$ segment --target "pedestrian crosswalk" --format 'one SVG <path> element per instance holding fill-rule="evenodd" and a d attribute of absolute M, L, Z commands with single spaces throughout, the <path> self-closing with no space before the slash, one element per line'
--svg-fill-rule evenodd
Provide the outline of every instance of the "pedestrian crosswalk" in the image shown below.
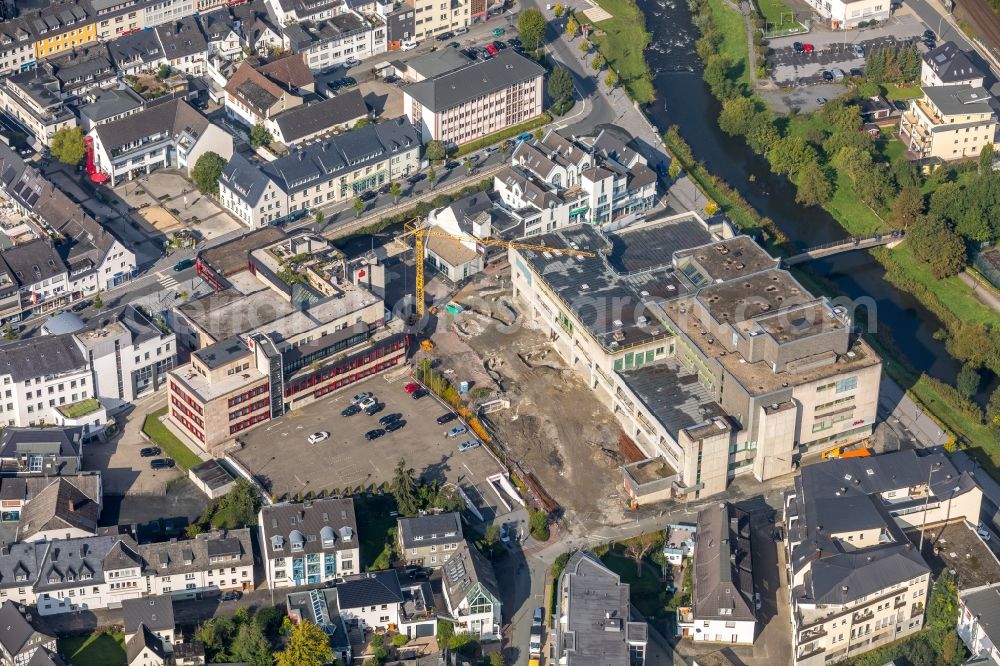
<path fill-rule="evenodd" d="M 178 280 L 174 277 L 170 275 L 161 276 L 158 282 L 162 289 L 171 289 L 179 284 Z"/>

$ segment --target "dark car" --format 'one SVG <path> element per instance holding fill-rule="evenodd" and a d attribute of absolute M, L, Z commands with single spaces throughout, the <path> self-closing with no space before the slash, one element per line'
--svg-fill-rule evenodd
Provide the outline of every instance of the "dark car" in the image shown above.
<path fill-rule="evenodd" d="M 460 165 L 458 161 L 451 160 L 453 161 L 449 161 L 445 164 L 445 168 L 450 170 L 456 168 Z"/>
<path fill-rule="evenodd" d="M 448 49 L 449 48 L 453 48 L 458 49 L 460 46 L 459 42 L 454 42 L 454 41 L 447 44 Z"/>
<path fill-rule="evenodd" d="M 362 201 L 366 202 L 376 198 L 377 197 L 377 193 L 373 191 L 369 190 L 361 193 L 359 197 Z"/>
<path fill-rule="evenodd" d="M 450 412 L 439 416 L 436 420 L 437 424 L 442 425 L 448 423 L 457 419 L 457 414 Z"/>
<path fill-rule="evenodd" d="M 821 72 L 822 79 L 826 81 L 833 81 L 834 79 L 834 74 L 827 70 L 825 70 Z"/>
<path fill-rule="evenodd" d="M 428 395 L 429 391 L 423 388 L 420 388 L 412 393 L 411 396 L 413 400 L 418 400 Z"/>
<path fill-rule="evenodd" d="M 395 421 L 401 420 L 402 416 L 400 413 L 394 413 L 381 417 L 379 420 L 379 424 L 384 427 Z"/>
<path fill-rule="evenodd" d="M 802 53 L 804 49 L 803 44 L 800 42 L 794 42 L 793 44 L 793 48 L 796 53 Z"/>
<path fill-rule="evenodd" d="M 365 435 L 365 440 L 370 441 L 380 438 L 386 434 L 386 430 L 379 428 L 368 431 Z"/>
<path fill-rule="evenodd" d="M 346 88 L 352 87 L 357 85 L 357 80 L 353 77 L 348 76 L 341 79 L 340 80 L 341 87 Z"/>
<path fill-rule="evenodd" d="M 150 464 L 151 469 L 157 470 L 158 469 L 164 469 L 173 468 L 175 464 L 173 459 L 167 458 L 158 458 L 151 461 Z"/>
<path fill-rule="evenodd" d="M 427 177 L 426 173 L 417 173 L 407 178 L 407 182 L 411 184 L 415 184 L 423 180 Z"/>
<path fill-rule="evenodd" d="M 932 41 L 936 40 L 936 35 L 933 30 L 928 29 L 923 32 L 922 39 Z"/>
<path fill-rule="evenodd" d="M 364 410 L 368 416 L 372 416 L 382 411 L 385 407 L 384 403 L 377 402 Z"/>
<path fill-rule="evenodd" d="M 384 83 L 390 84 L 394 84 L 400 81 L 400 77 L 393 75 L 389 75 L 383 78 Z"/>
<path fill-rule="evenodd" d="M 79 312 L 83 310 L 92 305 L 93 301 L 91 300 L 86 300 L 77 303 L 71 307 L 72 312 Z"/>
<path fill-rule="evenodd" d="M 361 408 L 356 404 L 351 404 L 341 411 L 341 416 L 348 417 L 357 414 L 361 412 Z"/>
<path fill-rule="evenodd" d="M 403 428 L 407 424 L 406 420 L 400 419 L 399 420 L 395 420 L 384 426 L 387 433 L 391 433 Z"/>
<path fill-rule="evenodd" d="M 450 40 L 455 36 L 453 32 L 447 31 L 442 33 L 436 37 L 436 41 L 440 42 L 444 42 Z"/>
<path fill-rule="evenodd" d="M 477 49 L 473 48 L 469 48 L 462 51 L 463 54 L 469 58 L 475 60 L 478 55 Z"/>
<path fill-rule="evenodd" d="M 176 272 L 180 272 L 189 268 L 195 265 L 195 259 L 185 259 L 178 262 L 174 265 L 173 270 Z"/>
<path fill-rule="evenodd" d="M 343 84 L 341 80 L 332 80 L 327 82 L 327 87 L 332 91 L 336 91 L 343 87 Z"/>
<path fill-rule="evenodd" d="M 161 454 L 161 449 L 158 447 L 145 447 L 140 450 L 140 457 L 153 457 L 157 456 Z"/>
<path fill-rule="evenodd" d="M 227 601 L 236 601 L 242 598 L 242 593 L 238 591 L 229 591 L 231 592 L 226 592 L 220 595 L 220 601 L 226 602 Z"/>
<path fill-rule="evenodd" d="M 522 44 L 521 40 L 515 37 L 511 38 L 509 38 L 506 42 L 509 46 L 514 47 L 518 47 L 522 45 Z"/>
<path fill-rule="evenodd" d="M 503 50 L 507 48 L 507 46 L 504 42 L 500 41 L 495 41 L 491 43 L 498 51 Z"/>

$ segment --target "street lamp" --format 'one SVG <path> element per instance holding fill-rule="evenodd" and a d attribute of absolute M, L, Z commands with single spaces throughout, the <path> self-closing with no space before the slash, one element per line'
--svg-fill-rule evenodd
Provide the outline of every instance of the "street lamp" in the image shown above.
<path fill-rule="evenodd" d="M 935 462 L 930 466 L 928 476 L 925 500 L 923 511 L 923 516 L 921 524 L 919 547 L 918 548 L 918 553 L 922 553 L 928 504 L 929 504 L 931 478 L 933 473 L 941 468 L 941 462 Z"/>

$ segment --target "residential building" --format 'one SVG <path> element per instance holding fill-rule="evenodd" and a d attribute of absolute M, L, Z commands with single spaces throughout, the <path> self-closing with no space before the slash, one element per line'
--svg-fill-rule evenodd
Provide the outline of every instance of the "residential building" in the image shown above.
<path fill-rule="evenodd" d="M 43 68 L 35 68 L 30 70 L 6 76 L 0 85 L 0 109 L 7 116 L 23 128 L 34 146 L 39 149 L 50 146 L 53 135 L 59 130 L 76 126 L 76 119 L 65 105 L 60 93 L 59 80 Z"/>
<path fill-rule="evenodd" d="M 0 422 L 19 427 L 40 425 L 54 420 L 51 415 L 53 408 L 73 403 L 93 396 L 92 376 L 87 361 L 70 335 L 29 338 L 0 345 L 0 389 L 4 399 L 0 404 Z"/>
<path fill-rule="evenodd" d="M 361 567 L 358 529 L 353 500 L 328 498 L 301 503 L 283 503 L 262 507 L 258 520 L 261 546 L 268 586 L 274 588 L 329 582 L 359 573 Z"/>
<path fill-rule="evenodd" d="M 404 178 L 419 170 L 421 144 L 419 132 L 402 118 L 369 125 L 314 144 L 297 147 L 288 155 L 260 166 L 250 163 L 244 158 L 234 155 L 221 176 L 219 197 L 224 207 L 250 228 L 257 229 L 269 224 L 276 224 L 290 216 L 298 217 L 310 211 L 353 199 L 363 192 L 375 190 L 390 182 Z"/>
<path fill-rule="evenodd" d="M 197 16 L 207 41 L 207 56 L 218 54 L 226 58 L 233 58 L 241 53 L 241 32 L 240 23 L 230 12 L 228 8 L 222 7 Z"/>
<path fill-rule="evenodd" d="M 138 631 L 130 637 L 125 644 L 126 662 L 128 666 L 161 666 L 167 663 L 168 655 L 165 650 L 162 641 L 151 631 L 142 624 Z"/>
<path fill-rule="evenodd" d="M 351 663 L 352 652 L 351 647 L 352 640 L 338 607 L 338 589 L 333 586 L 309 591 L 289 593 L 286 597 L 286 607 L 289 619 L 296 624 L 303 621 L 318 625 L 327 635 L 335 659 L 340 659 L 347 663 Z M 357 642 L 363 640 L 358 636 Z"/>
<path fill-rule="evenodd" d="M 249 62 L 243 61 L 225 85 L 225 110 L 227 117 L 250 127 L 266 121 L 284 111 L 301 105 L 303 101 L 301 96 L 288 90 L 256 69 Z"/>
<path fill-rule="evenodd" d="M 397 518 L 397 533 L 401 555 L 408 565 L 435 568 L 442 567 L 465 540 L 462 532 L 461 516 L 457 511 L 438 514 L 429 514 L 413 517 Z"/>
<path fill-rule="evenodd" d="M 313 74 L 304 57 L 299 54 L 285 54 L 257 67 L 257 71 L 276 83 L 303 96 L 316 92 Z"/>
<path fill-rule="evenodd" d="M 921 87 L 922 97 L 910 100 L 908 110 L 901 115 L 900 126 L 900 137 L 914 158 L 947 161 L 978 156 L 984 147 L 993 145 L 998 122 L 996 114 L 990 104 L 991 96 L 984 88 L 960 84 L 956 85 L 927 86 Z"/>
<path fill-rule="evenodd" d="M 52 241 L 47 238 L 37 238 L 28 242 L 14 246 L 0 252 L 0 270 L 8 276 L 4 281 L 11 289 L 8 315 L 13 320 L 22 318 L 24 312 L 47 312 L 67 304 L 74 298 L 68 284 L 68 269 Z"/>
<path fill-rule="evenodd" d="M 875 123 L 889 119 L 891 115 L 895 112 L 894 106 L 880 95 L 858 99 L 858 105 L 863 123 Z"/>
<path fill-rule="evenodd" d="M 266 124 L 275 140 L 287 145 L 299 145 L 319 141 L 336 133 L 352 128 L 357 122 L 368 118 L 370 112 L 360 92 L 356 89 L 351 89 L 324 100 L 305 104 L 281 113 L 268 120 Z"/>
<path fill-rule="evenodd" d="M 127 87 L 106 90 L 102 89 L 95 91 L 88 101 L 77 107 L 76 111 L 79 116 L 79 123 L 84 132 L 89 132 L 97 125 L 117 120 L 138 112 L 144 107 L 144 101 L 140 96 Z"/>
<path fill-rule="evenodd" d="M 411 639 L 421 637 L 432 636 L 436 633 L 437 615 L 434 608 L 432 587 L 429 582 L 400 581 L 395 569 L 346 577 L 335 585 L 339 613 L 349 632 L 358 632 L 363 635 L 369 631 L 395 630 Z"/>
<path fill-rule="evenodd" d="M 43 542 L 58 539 L 70 539 L 95 535 L 102 507 L 101 478 L 99 473 L 46 478 L 6 479 L 2 484 L 8 499 L 21 501 L 16 539 L 22 542 Z"/>
<path fill-rule="evenodd" d="M 6 20 L 0 22 L 0 74 L 14 73 L 30 69 L 35 63 L 34 41 L 28 29 L 20 21 Z"/>
<path fill-rule="evenodd" d="M 571 365 L 580 369 L 601 400 L 611 407 L 625 431 L 650 461 L 637 479 L 624 470 L 626 489 L 636 504 L 684 496 L 702 497 L 723 491 L 734 476 L 747 473 L 762 481 L 791 472 L 793 456 L 861 440 L 872 433 L 882 364 L 873 350 L 851 333 L 852 312 L 812 295 L 749 237 L 735 236 L 726 222 L 708 224 L 692 213 L 635 223 L 614 233 L 579 224 L 530 239 L 534 244 L 593 252 L 591 258 L 509 249 L 513 291 L 527 321 L 536 322 L 549 337 L 555 350 Z M 613 312 L 593 303 L 615 303 Z"/>
<path fill-rule="evenodd" d="M 189 76 L 204 76 L 206 69 L 208 43 L 195 16 L 186 16 L 167 21 L 159 25 L 155 29 L 162 51 L 171 69 L 181 72 Z"/>
<path fill-rule="evenodd" d="M 378 11 L 379 16 L 386 23 L 386 31 L 387 51 L 397 51 L 402 47 L 402 43 L 412 39 L 415 34 L 415 11 L 412 5 L 402 2 L 395 2 L 389 5 L 383 5 L 385 11 Z"/>
<path fill-rule="evenodd" d="M 728 502 L 702 509 L 698 515 L 693 563 L 691 606 L 677 608 L 677 634 L 697 642 L 714 642 L 745 645 L 753 645 L 756 628 L 756 613 L 751 540 L 750 515 Z"/>
<path fill-rule="evenodd" d="M 472 18 L 472 0 L 448 0 L 444 4 L 434 0 L 415 0 L 412 4 L 415 16 L 414 23 L 414 39 L 419 40 L 430 38 L 440 33 L 470 27 Z"/>
<path fill-rule="evenodd" d="M 346 10 L 346 4 L 335 0 L 267 0 L 268 11 L 275 19 L 275 24 L 280 27 L 285 27 L 291 23 L 298 23 L 306 21 L 316 21 L 328 18 Z"/>
<path fill-rule="evenodd" d="M 342 12 L 321 20 L 310 20 L 285 25 L 283 32 L 285 46 L 294 53 L 303 55 L 310 69 L 314 71 L 324 70 L 339 65 L 351 59 L 360 60 L 386 51 L 386 28 L 382 22 L 374 23 L 356 12 L 346 9 Z"/>
<path fill-rule="evenodd" d="M 543 83 L 545 71 L 540 65 L 508 49 L 489 60 L 475 62 L 453 71 L 403 87 L 405 113 L 412 123 L 420 128 L 423 141 L 440 140 L 450 145 L 462 145 L 527 121 L 540 115 L 543 110 Z"/>
<path fill-rule="evenodd" d="M 957 624 L 957 631 L 971 654 L 971 659 L 966 663 L 1000 664 L 1000 589 L 1000 583 L 993 583 L 973 588 L 959 591 L 959 610 Z"/>
<path fill-rule="evenodd" d="M 169 595 L 125 599 L 122 603 L 122 613 L 124 620 L 124 630 L 126 643 L 136 634 L 141 632 L 145 628 L 154 634 L 162 643 L 165 652 L 171 652 L 173 644 L 178 637 L 173 608 L 173 597 Z"/>
<path fill-rule="evenodd" d="M 22 606 L 33 605 L 36 599 L 34 587 L 45 551 L 48 545 L 44 543 L 24 543 L 17 542 L 0 547 L 0 596 L 0 600 L 9 600 Z M 0 499 L 1 514 L 5 522 L 9 520 L 11 514 L 15 512 L 19 515 L 19 509 L 11 509 L 10 505 L 16 503 L 19 508 L 22 497 L 15 500 Z"/>
<path fill-rule="evenodd" d="M 794 664 L 807 666 L 830 663 L 853 657 L 919 631 L 923 625 L 926 600 L 930 587 L 930 568 L 901 530 L 956 521 L 978 523 L 982 492 L 967 472 L 959 472 L 943 453 L 920 455 L 909 449 L 867 458 L 844 458 L 803 467 L 785 501 L 786 539 Z"/>
<path fill-rule="evenodd" d="M 808 4 L 824 19 L 828 21 L 831 28 L 835 30 L 857 28 L 859 23 L 874 21 L 878 22 L 886 20 L 892 15 L 892 4 L 885 0 L 808 0 Z"/>
<path fill-rule="evenodd" d="M 0 633 L 0 663 L 4 666 L 25 666 L 36 663 L 33 659 L 36 652 L 41 651 L 56 652 L 56 638 L 37 630 L 31 624 L 21 613 L 15 604 L 9 600 L 5 600 L 0 607 L 0 626 L 5 627 Z"/>
<path fill-rule="evenodd" d="M 499 640 L 501 636 L 501 601 L 496 579 L 492 565 L 476 548 L 464 540 L 442 567 L 442 588 L 448 610 L 454 620 L 457 632 L 469 632 L 481 640 Z"/>
<path fill-rule="evenodd" d="M 432 228 L 457 237 L 453 238 L 431 235 L 424 238 L 424 260 L 429 267 L 454 284 L 480 272 L 485 268 L 489 246 L 478 241 L 495 236 L 516 224 L 496 203 L 488 193 L 475 193 L 459 199 L 442 208 L 432 210 L 427 217 L 428 225 Z"/>
<path fill-rule="evenodd" d="M 183 100 L 173 99 L 116 121 L 96 126 L 87 135 L 91 142 L 94 164 L 97 170 L 107 176 L 110 186 L 169 166 L 174 166 L 190 171 L 200 156 L 210 151 L 228 160 L 233 154 L 233 136 L 213 123 Z"/>
<path fill-rule="evenodd" d="M 249 528 L 248 529 L 215 530 L 197 535 L 194 539 L 144 544 L 137 547 L 144 564 L 145 588 L 147 594 L 168 595 L 173 599 L 192 599 L 200 596 L 213 595 L 226 591 L 252 591 L 255 585 L 254 576 L 254 555 Z M 161 631 L 147 624 L 157 632 Z"/>
<path fill-rule="evenodd" d="M 631 620 L 630 586 L 589 551 L 580 550 L 573 553 L 559 577 L 557 606 L 553 611 L 558 616 L 553 626 L 554 662 L 568 666 L 593 664 L 596 660 L 608 666 L 641 666 L 645 663 L 648 627 L 645 622 Z"/>
<path fill-rule="evenodd" d="M 94 14 L 96 37 L 99 41 L 105 42 L 128 33 L 139 31 L 146 27 L 145 18 L 145 13 L 137 0 L 90 0 L 89 4 L 93 8 Z"/>
<path fill-rule="evenodd" d="M 119 37 L 108 43 L 109 54 L 119 72 L 124 76 L 135 75 L 145 71 L 156 71 L 162 65 L 168 62 L 155 30 L 140 30 Z"/>
<path fill-rule="evenodd" d="M 31 33 L 34 39 L 34 53 L 36 60 L 55 55 L 79 46 L 97 41 L 96 23 L 84 4 L 65 0 L 61 0 L 29 13 L 22 13 L 16 20 Z"/>
<path fill-rule="evenodd" d="M 61 94 L 64 98 L 81 96 L 89 92 L 102 88 L 109 88 L 117 85 L 117 73 L 111 60 L 106 45 L 99 43 L 78 47 L 38 63 L 39 67 L 47 71 L 58 81 Z"/>
<path fill-rule="evenodd" d="M 984 74 L 980 68 L 971 61 L 970 54 L 963 51 L 952 41 L 948 41 L 926 52 L 922 58 L 920 84 L 925 87 L 959 85 L 980 88 L 984 83 Z"/>
<path fill-rule="evenodd" d="M 157 0 L 143 5 L 145 27 L 154 27 L 191 16 L 195 13 L 195 4 L 193 0 Z"/>
<path fill-rule="evenodd" d="M 0 433 L 0 474 L 20 476 L 44 476 L 75 475 L 81 471 L 81 463 L 83 440 L 83 429 L 74 427 L 64 428 L 18 428 L 7 426 Z"/>

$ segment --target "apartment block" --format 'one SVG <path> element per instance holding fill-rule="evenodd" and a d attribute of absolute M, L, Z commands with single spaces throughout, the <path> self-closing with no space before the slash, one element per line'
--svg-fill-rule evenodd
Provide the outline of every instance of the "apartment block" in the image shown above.
<path fill-rule="evenodd" d="M 959 614 L 957 622 L 957 631 L 971 654 L 970 663 L 1000 664 L 1000 628 L 997 623 L 1000 619 L 1000 582 L 959 591 Z"/>
<path fill-rule="evenodd" d="M 978 523 L 982 492 L 969 474 L 957 470 L 943 453 L 920 455 L 912 449 L 865 458 L 838 459 L 804 467 L 785 499 L 786 540 L 794 664 L 810 666 L 831 663 L 855 656 L 919 631 L 923 627 L 931 570 L 902 529 L 956 522 Z"/>
<path fill-rule="evenodd" d="M 395 569 L 347 577 L 336 584 L 337 602 L 340 616 L 351 632 L 383 631 L 393 629 L 410 639 L 435 635 L 438 615 L 435 611 L 431 583 L 423 581 L 400 580 Z"/>
<path fill-rule="evenodd" d="M 296 107 L 303 103 L 302 96 L 268 76 L 258 68 L 256 69 L 248 62 L 243 62 L 225 84 L 225 108 L 227 117 L 250 127 L 267 121 L 280 113 Z"/>
<path fill-rule="evenodd" d="M 19 427 L 33 426 L 54 422 L 53 409 L 95 396 L 91 371 L 86 359 L 71 335 L 37 337 L 16 341 L 0 346 L 0 391 L 3 397 L 0 401 L 0 422 Z"/>
<path fill-rule="evenodd" d="M 19 428 L 7 426 L 0 434 L 0 474 L 19 476 L 58 476 L 63 474 L 74 475 L 81 471 L 82 451 L 84 435 L 82 428 L 73 427 L 63 428 Z"/>
<path fill-rule="evenodd" d="M 900 138 L 907 146 L 908 151 L 919 159 L 932 158 L 943 162 L 978 156 L 985 146 L 993 146 L 998 123 L 996 114 L 990 104 L 991 96 L 984 88 L 961 84 L 953 85 L 925 86 L 921 88 L 922 96 L 910 101 L 907 111 L 900 116 Z"/>
<path fill-rule="evenodd" d="M 361 566 L 358 527 L 352 498 L 338 499 L 330 498 L 299 503 L 283 503 L 262 507 L 258 520 L 262 552 L 268 585 L 272 588 L 297 586 L 318 583 L 326 583 L 359 573 Z"/>
<path fill-rule="evenodd" d="M 453 31 L 471 26 L 473 0 L 416 0 L 412 3 L 414 14 L 414 39 L 419 40 L 431 38 L 445 31 Z"/>
<path fill-rule="evenodd" d="M 922 57 L 920 81 L 921 86 L 929 86 L 963 85 L 978 88 L 983 86 L 984 75 L 981 69 L 970 60 L 970 55 L 961 50 L 954 42 L 948 41 L 937 47 L 926 52 Z"/>
<path fill-rule="evenodd" d="M 334 67 L 351 59 L 361 60 L 386 51 L 386 25 L 380 21 L 373 21 L 350 9 L 346 9 L 342 12 L 325 19 L 315 21 L 311 20 L 286 25 L 283 30 L 285 46 L 292 52 L 303 56 L 311 70 L 319 71 Z"/>
<path fill-rule="evenodd" d="M 456 512 L 440 513 L 397 519 L 397 531 L 400 553 L 408 565 L 435 568 L 443 566 L 464 541 L 460 514 Z"/>
<path fill-rule="evenodd" d="M 536 63 L 508 49 L 489 60 L 473 62 L 464 67 L 403 87 L 404 112 L 412 124 L 420 128 L 423 141 L 439 140 L 451 145 L 462 145 L 535 118 L 543 112 L 543 85 L 545 70 Z"/>
<path fill-rule="evenodd" d="M 589 225 L 576 225 L 532 239 L 549 247 L 591 251 L 592 257 L 561 256 L 551 252 L 509 250 L 513 290 L 527 320 L 545 331 L 559 355 L 584 375 L 600 399 L 612 409 L 626 433 L 648 457 L 647 465 L 623 469 L 625 487 L 636 504 L 677 497 L 700 497 L 722 492 L 733 477 L 747 473 L 762 481 L 791 472 L 793 457 L 868 437 L 875 419 L 881 362 L 873 350 L 850 333 L 852 313 L 810 293 L 749 237 L 735 236 L 726 222 L 709 225 L 692 213 L 631 224 L 623 230 L 603 232 Z"/>
<path fill-rule="evenodd" d="M 95 30 L 97 39 L 101 41 L 109 41 L 128 33 L 141 30 L 146 27 L 146 17 L 140 0 L 90 0 L 90 4 L 94 11 Z"/>
<path fill-rule="evenodd" d="M 0 110 L 24 129 L 34 145 L 38 148 L 50 146 L 53 135 L 60 129 L 76 127 L 76 119 L 66 106 L 61 95 L 59 80 L 45 69 L 36 68 L 26 71 L 6 76 L 0 85 Z"/>

